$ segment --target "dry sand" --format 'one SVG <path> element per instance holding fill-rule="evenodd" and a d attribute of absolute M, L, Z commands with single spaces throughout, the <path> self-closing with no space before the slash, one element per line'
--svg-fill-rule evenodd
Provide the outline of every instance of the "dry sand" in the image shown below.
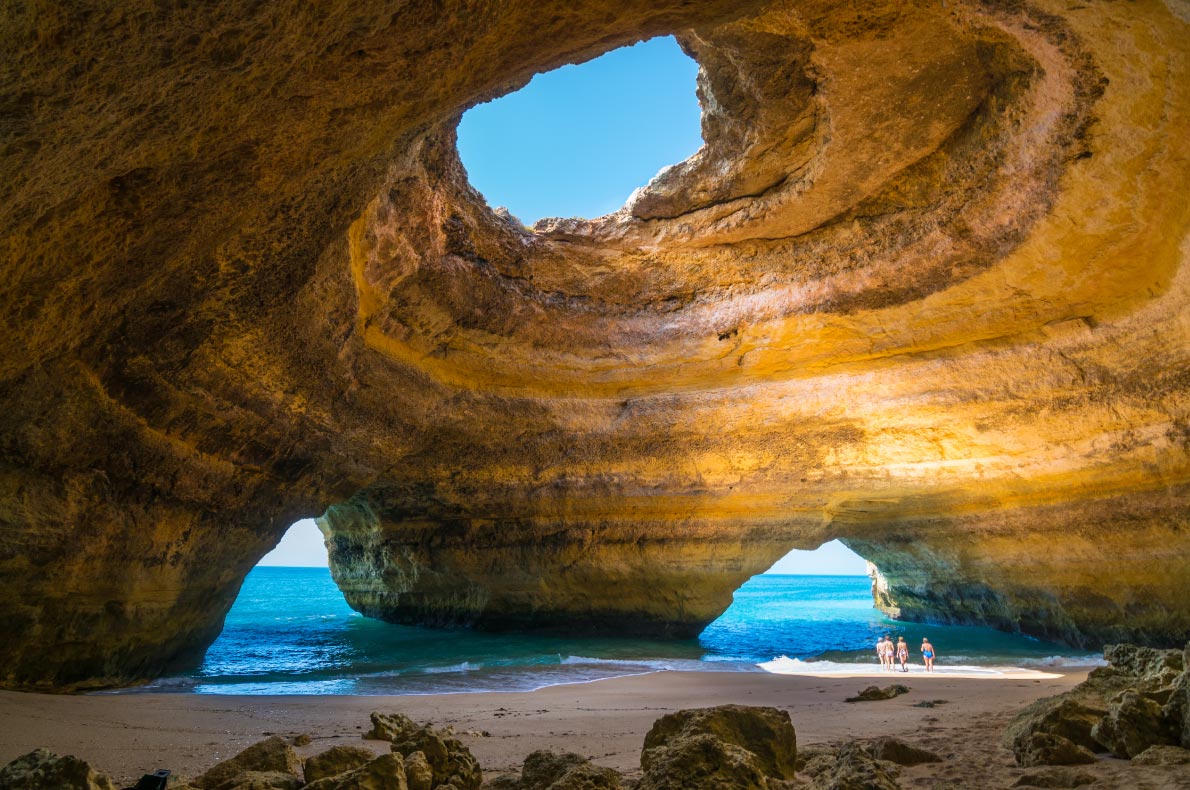
<path fill-rule="evenodd" d="M 999 743 L 999 733 L 1016 712 L 1035 699 L 1064 691 L 1085 678 L 1085 671 L 1066 671 L 1054 677 L 982 679 L 944 675 L 872 673 L 883 683 L 898 682 L 911 686 L 911 693 L 886 701 L 850 704 L 843 701 L 874 680 L 728 672 L 663 672 L 524 692 L 385 697 L 316 696 L 272 697 L 149 693 L 61 696 L 0 692 L 0 765 L 39 746 L 82 757 L 118 780 L 130 783 L 142 773 L 164 766 L 178 775 L 194 775 L 267 735 L 311 734 L 314 742 L 299 750 L 305 756 L 337 744 L 366 744 L 381 752 L 387 744 L 360 740 L 372 710 L 397 711 L 438 726 L 452 725 L 479 759 L 487 777 L 518 770 L 525 755 L 539 749 L 576 751 L 632 776 L 639 775 L 639 754 L 644 735 L 659 716 L 676 709 L 732 703 L 778 706 L 791 712 L 800 747 L 894 734 L 939 753 L 947 762 L 902 769 L 901 782 L 904 788 L 1008 788 L 1024 773 Z M 1167 768 L 1146 768 L 1107 758 L 1088 768 L 1103 782 L 1097 787 L 1190 788 L 1190 776 L 1180 779 Z M 914 707 L 925 700 L 947 700 L 932 708 Z"/>

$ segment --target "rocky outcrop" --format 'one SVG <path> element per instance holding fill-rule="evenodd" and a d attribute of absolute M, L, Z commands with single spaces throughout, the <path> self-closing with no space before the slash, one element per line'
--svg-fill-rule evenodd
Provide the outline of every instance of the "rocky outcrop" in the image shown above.
<path fill-rule="evenodd" d="M 1104 653 L 1111 665 L 1093 670 L 1085 681 L 1064 694 L 1039 700 L 1021 712 L 1005 731 L 1003 740 L 1013 751 L 1020 766 L 1089 764 L 1095 761 L 1094 752 L 1107 751 L 1120 758 L 1135 758 L 1151 748 L 1176 747 L 1187 724 L 1187 714 L 1179 696 L 1190 681 L 1190 672 L 1184 651 L 1154 649 L 1123 644 L 1106 646 Z"/>
<path fill-rule="evenodd" d="M 873 758 L 905 766 L 942 762 L 942 758 L 933 752 L 913 745 L 894 737 L 882 737 L 873 742 L 870 748 L 870 752 Z"/>
<path fill-rule="evenodd" d="M 407 778 L 407 766 L 399 754 L 387 754 L 379 756 L 365 764 L 343 773 L 319 779 L 304 786 L 303 790 L 380 790 L 410 790 Z M 454 790 L 448 785 L 442 785 L 449 790 Z"/>
<path fill-rule="evenodd" d="M 163 10 L 70 1 L 0 8 L 0 249 L 6 272 L 0 287 L 0 613 L 0 684 L 14 688 L 70 689 L 130 683 L 193 664 L 217 633 L 246 573 L 298 517 L 321 515 L 336 581 L 359 611 L 395 622 L 691 635 L 724 610 L 738 584 L 790 549 L 841 538 L 880 568 L 879 604 L 901 618 L 980 623 L 1084 645 L 1123 640 L 1170 646 L 1190 636 L 1190 429 L 1188 126 L 1190 122 L 1190 22 L 1180 3 L 957 0 L 941 3 L 714 0 L 532 2 L 199 3 Z M 453 141 L 460 113 L 550 69 L 663 33 L 675 35 L 699 63 L 705 147 L 640 190 L 621 211 L 596 220 L 547 220 L 530 231 L 500 218 L 468 184 Z"/>
<path fill-rule="evenodd" d="M 356 769 L 372 761 L 377 756 L 368 749 L 352 746 L 336 746 L 306 759 L 303 765 L 304 779 L 308 782 L 313 782 L 324 778 L 331 777 Z"/>
<path fill-rule="evenodd" d="M 821 755 L 806 766 L 806 772 L 812 777 L 814 790 L 901 790 L 896 778 L 896 765 L 878 760 L 860 744 L 846 743 L 838 749 Z"/>
<path fill-rule="evenodd" d="M 61 757 L 44 749 L 38 749 L 14 760 L 0 769 L 0 786 L 8 790 L 117 790 L 109 778 L 97 772 L 83 760 L 72 756 Z"/>
<path fill-rule="evenodd" d="M 432 787 L 447 790 L 476 790 L 482 782 L 481 769 L 469 750 L 449 730 L 443 731 L 427 725 L 418 725 L 403 714 L 375 712 L 371 714 L 372 729 L 363 737 L 390 741 L 392 752 L 404 758 L 407 780 L 411 787 L 423 787 L 428 780 Z"/>
<path fill-rule="evenodd" d="M 787 712 L 774 708 L 729 705 L 710 708 L 679 711 L 659 718 L 646 736 L 641 755 L 642 778 L 637 786 L 638 790 L 713 790 L 724 787 L 758 790 L 784 790 L 786 781 L 795 779 L 797 758 L 796 735 Z"/>
<path fill-rule="evenodd" d="M 261 788 L 274 787 L 284 790 L 295 790 L 303 784 L 302 764 L 292 746 L 279 736 L 272 736 L 245 749 L 235 756 L 218 764 L 197 778 L 190 781 L 191 785 L 199 790 L 236 790 L 242 786 L 254 785 Z"/>
<path fill-rule="evenodd" d="M 486 784 L 484 788 L 505 788 L 509 790 L 621 790 L 620 775 L 614 770 L 594 765 L 587 757 L 573 753 L 558 754 L 546 751 L 530 753 L 525 759 L 519 779 L 507 778 L 499 782 Z"/>

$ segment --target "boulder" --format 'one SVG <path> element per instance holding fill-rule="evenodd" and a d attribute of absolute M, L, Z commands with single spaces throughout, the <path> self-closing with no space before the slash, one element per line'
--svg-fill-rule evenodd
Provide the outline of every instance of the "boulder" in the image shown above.
<path fill-rule="evenodd" d="M 363 747 L 340 745 L 331 748 L 307 759 L 304 766 L 305 778 L 307 782 L 313 782 L 320 779 L 348 772 L 366 764 L 375 759 L 376 755 L 371 751 Z"/>
<path fill-rule="evenodd" d="M 1092 729 L 1092 736 L 1117 757 L 1132 758 L 1154 745 L 1174 745 L 1177 741 L 1177 734 L 1165 716 L 1161 705 L 1139 692 L 1129 690 L 1121 693 L 1110 702 L 1107 714 Z"/>
<path fill-rule="evenodd" d="M 1055 788 L 1073 788 L 1095 783 L 1096 777 L 1088 772 L 1069 768 L 1049 768 L 1044 770 L 1027 773 L 1021 776 L 1013 786 L 1018 787 Z"/>
<path fill-rule="evenodd" d="M 456 738 L 427 726 L 419 727 L 414 725 L 412 729 L 406 728 L 393 733 L 391 750 L 407 758 L 418 752 L 422 753 L 422 758 L 431 770 L 433 788 L 451 787 L 457 790 L 475 790 L 482 784 L 482 772 L 477 762 L 467 748 Z"/>
<path fill-rule="evenodd" d="M 108 777 L 95 771 L 85 761 L 73 756 L 59 756 L 45 749 L 38 749 L 12 761 L 0 769 L 0 788 L 7 790 L 115 790 L 113 783 Z"/>
<path fill-rule="evenodd" d="M 302 780 L 292 774 L 278 771 L 245 771 L 235 774 L 222 783 L 215 786 L 210 790 L 297 790 L 303 786 Z"/>
<path fill-rule="evenodd" d="M 483 786 L 483 790 L 519 790 L 521 786 L 519 778 L 509 775 L 503 775 L 486 781 Z"/>
<path fill-rule="evenodd" d="M 700 735 L 708 735 L 719 741 L 739 747 L 749 752 L 758 769 L 767 776 L 778 778 L 791 778 L 796 771 L 797 755 L 796 734 L 787 712 L 776 708 L 725 705 L 712 708 L 684 710 L 664 716 L 657 720 L 645 738 L 641 760 L 642 767 L 647 771 L 659 748 L 665 748 L 682 739 Z"/>
<path fill-rule="evenodd" d="M 1128 644 L 1114 644 L 1104 646 L 1104 657 L 1110 664 L 1117 671 L 1160 686 L 1169 686 L 1177 676 L 1186 669 L 1183 651 L 1172 649 L 1159 649 Z"/>
<path fill-rule="evenodd" d="M 1005 745 L 1012 749 L 1020 766 L 1077 764 L 1089 762 L 1088 757 L 1093 760 L 1091 752 L 1101 747 L 1090 732 L 1107 711 L 1095 702 L 1067 694 L 1038 700 L 1022 711 L 1006 729 L 1003 739 Z M 1074 760 L 1074 762 L 1046 762 L 1050 760 Z M 1039 734 L 1047 737 L 1036 738 Z M 1078 752 L 1079 747 L 1086 753 Z"/>
<path fill-rule="evenodd" d="M 615 770 L 594 765 L 587 757 L 573 753 L 558 754 L 547 751 L 538 751 L 529 755 L 524 761 L 519 787 L 523 790 L 618 790 L 621 786 L 619 774 Z"/>
<path fill-rule="evenodd" d="M 1173 729 L 1178 741 L 1183 747 L 1190 748 L 1190 667 L 1171 684 L 1169 697 L 1164 704 L 1163 714 Z M 1190 653 L 1190 645 L 1185 652 Z"/>
<path fill-rule="evenodd" d="M 1090 750 L 1062 736 L 1041 732 L 1034 732 L 1014 742 L 1013 750 L 1018 766 L 1031 767 L 1049 765 L 1069 765 L 1090 764 L 1096 762 L 1096 757 Z"/>
<path fill-rule="evenodd" d="M 813 785 L 817 790 L 899 790 L 900 786 L 895 779 L 895 769 L 888 763 L 877 761 L 861 744 L 849 743 L 841 747 L 831 761 L 825 761 L 818 767 Z"/>
<path fill-rule="evenodd" d="M 418 726 L 411 718 L 399 713 L 391 713 L 371 712 L 370 717 L 373 727 L 361 737 L 365 739 L 391 741 L 399 734 L 416 730 Z"/>
<path fill-rule="evenodd" d="M 857 695 L 853 697 L 846 698 L 845 702 L 875 701 L 891 699 L 909 692 L 910 688 L 900 684 L 894 684 L 882 689 L 874 685 L 867 687 Z"/>
<path fill-rule="evenodd" d="M 768 790 L 768 781 L 751 751 L 708 734 L 701 734 L 673 739 L 669 744 L 651 749 L 643 777 L 637 785 L 637 790 L 721 790 L 726 787 L 735 790 Z"/>
<path fill-rule="evenodd" d="M 1190 750 L 1176 746 L 1166 745 L 1153 745 L 1132 759 L 1132 764 L 1161 766 L 1180 765 L 1190 765 Z"/>
<path fill-rule="evenodd" d="M 342 774 L 323 778 L 306 785 L 303 790 L 408 790 L 403 759 L 398 754 L 385 754 L 361 766 Z"/>
<path fill-rule="evenodd" d="M 874 759 L 883 760 L 904 766 L 942 762 L 942 758 L 930 751 L 916 747 L 900 739 L 892 737 L 883 737 L 878 739 L 871 744 L 870 751 Z"/>
<path fill-rule="evenodd" d="M 412 753 L 405 758 L 405 774 L 409 790 L 432 790 L 434 777 L 433 770 L 423 752 L 417 751 Z"/>
<path fill-rule="evenodd" d="M 254 773 L 274 773 L 287 774 L 295 778 L 301 778 L 301 763 L 292 746 L 279 736 L 273 736 L 247 748 L 232 758 L 216 765 L 190 783 L 201 790 L 216 790 L 241 774 Z"/>

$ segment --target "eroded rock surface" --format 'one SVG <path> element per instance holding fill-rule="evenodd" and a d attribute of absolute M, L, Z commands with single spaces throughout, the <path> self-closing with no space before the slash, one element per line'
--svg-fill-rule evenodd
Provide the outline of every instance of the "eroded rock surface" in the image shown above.
<path fill-rule="evenodd" d="M 335 577 L 353 607 L 395 622 L 691 635 L 718 615 L 741 582 L 789 550 L 841 538 L 878 566 L 877 602 L 896 617 L 984 623 L 1086 646 L 1116 640 L 1180 645 L 1190 633 L 1190 321 L 1190 156 L 1190 13 L 1173 0 L 903 3 L 747 2 L 296 2 L 97 6 L 72 1 L 0 7 L 0 251 L 7 275 L 0 280 L 0 588 L 0 682 L 9 687 L 63 689 L 130 683 L 194 663 L 216 634 L 245 574 L 298 517 L 321 515 Z M 547 220 L 530 232 L 496 215 L 467 183 L 453 135 L 465 108 L 519 87 L 535 74 L 650 36 L 673 33 L 699 62 L 705 148 L 637 192 L 622 211 L 596 220 Z"/>
<path fill-rule="evenodd" d="M 1085 681 L 1064 694 L 1038 700 L 1020 713 L 1004 732 L 1003 743 L 1012 748 L 1018 764 L 1024 766 L 1089 764 L 1095 761 L 1094 752 L 1109 752 L 1119 758 L 1130 759 L 1154 749 L 1177 746 L 1190 722 L 1181 695 L 1190 684 L 1190 671 L 1185 660 L 1187 650 L 1162 650 L 1122 644 L 1106 646 L 1104 653 L 1111 665 L 1093 670 Z"/>
<path fill-rule="evenodd" d="M 45 749 L 38 749 L 12 761 L 0 769 L 0 786 L 9 790 L 117 790 L 109 778 L 97 772 L 86 762 L 74 756 L 59 756 Z"/>

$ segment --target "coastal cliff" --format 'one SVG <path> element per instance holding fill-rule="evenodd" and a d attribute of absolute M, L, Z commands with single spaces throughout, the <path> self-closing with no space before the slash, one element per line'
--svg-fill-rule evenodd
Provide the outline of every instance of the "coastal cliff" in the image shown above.
<path fill-rule="evenodd" d="M 194 663 L 216 635 L 246 573 L 298 518 L 320 516 L 334 575 L 350 603 L 368 615 L 401 622 L 691 635 L 722 611 L 740 583 L 785 553 L 839 537 L 880 569 L 879 606 L 901 618 L 984 623 L 1086 646 L 1107 640 L 1179 645 L 1190 630 L 1190 193 L 1190 8 L 1182 1 L 866 3 L 862 11 L 823 2 L 287 2 L 9 4 L 0 10 L 0 243 L 6 272 L 0 287 L 0 627 L 0 686 L 66 690 L 135 682 Z M 464 109 L 516 89 L 538 74 L 647 37 L 672 34 L 700 64 L 704 149 L 660 174 L 619 212 L 595 220 L 549 219 L 528 230 L 496 214 L 467 182 L 453 134 Z"/>

